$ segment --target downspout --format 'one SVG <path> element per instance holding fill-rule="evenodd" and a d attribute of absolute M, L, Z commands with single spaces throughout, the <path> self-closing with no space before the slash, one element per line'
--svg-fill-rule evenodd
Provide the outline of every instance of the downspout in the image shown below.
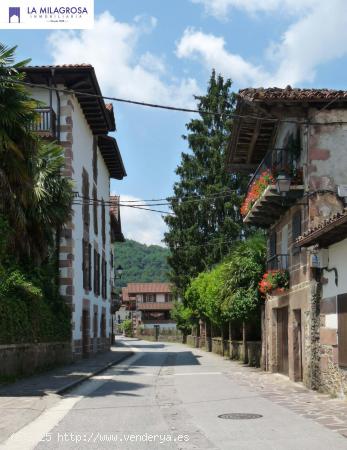
<path fill-rule="evenodd" d="M 60 227 L 57 227 L 56 234 L 56 244 L 55 242 L 56 248 L 56 283 L 59 288 L 60 268 L 60 263 L 59 265 L 60 257 L 60 249 L 61 231 Z M 57 141 L 60 145 L 60 130 L 61 110 L 61 106 L 60 95 L 57 89 L 56 91 L 57 103 L 57 121 L 56 125 L 57 135 Z M 51 70 L 50 87 L 52 87 L 53 82 L 56 89 L 57 85 L 54 79 L 55 71 L 53 67 Z M 54 107 L 53 106 L 53 92 L 50 88 L 50 108 Z"/>

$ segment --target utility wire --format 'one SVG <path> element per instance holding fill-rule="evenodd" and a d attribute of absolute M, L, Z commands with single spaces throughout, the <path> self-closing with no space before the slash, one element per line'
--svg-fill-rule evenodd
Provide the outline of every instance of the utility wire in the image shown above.
<path fill-rule="evenodd" d="M 313 122 L 310 120 L 284 119 L 274 118 L 249 114 L 250 115 L 242 115 L 234 113 L 226 113 L 180 107 L 137 101 L 133 100 L 95 94 L 68 89 L 64 89 L 46 85 L 28 82 L 21 80 L 16 80 L 6 77 L 0 77 L 0 81 L 3 80 L 15 84 L 21 84 L 30 87 L 36 87 L 51 91 L 59 92 L 71 95 L 77 95 L 87 97 L 98 98 L 106 100 L 148 107 L 181 112 L 187 112 L 217 116 L 224 116 L 234 118 L 259 120 L 276 123 L 283 123 L 305 125 L 325 125 L 329 126 L 347 124 L 347 121 L 317 122 Z M 339 100 L 339 98 L 334 98 L 326 105 L 314 113 L 313 118 L 321 111 L 329 107 L 335 102 Z"/>

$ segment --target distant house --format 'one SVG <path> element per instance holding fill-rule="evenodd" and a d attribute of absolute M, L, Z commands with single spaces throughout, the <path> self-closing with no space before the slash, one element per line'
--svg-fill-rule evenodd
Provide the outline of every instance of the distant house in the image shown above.
<path fill-rule="evenodd" d="M 152 328 L 156 325 L 160 325 L 161 328 L 174 328 L 177 326 L 170 316 L 170 312 L 173 308 L 172 291 L 171 285 L 168 283 L 129 283 L 126 287 L 122 288 L 122 302 L 132 314 L 133 321 L 135 326 L 142 325 L 146 328 Z"/>
<path fill-rule="evenodd" d="M 116 130 L 113 105 L 104 103 L 94 69 L 91 65 L 73 65 L 24 67 L 25 81 L 32 83 L 31 96 L 38 101 L 37 114 L 38 118 L 31 128 L 43 138 L 55 141 L 65 149 L 65 166 L 63 174 L 73 180 L 76 193 L 71 221 L 66 224 L 59 237 L 60 293 L 72 310 L 72 355 L 76 358 L 109 349 L 111 341 L 111 306 L 114 275 L 112 246 L 113 242 L 123 240 L 119 211 L 119 198 L 110 196 L 110 179 L 122 180 L 126 174 L 116 139 L 107 134 Z M 66 91 L 75 90 L 75 95 Z"/>

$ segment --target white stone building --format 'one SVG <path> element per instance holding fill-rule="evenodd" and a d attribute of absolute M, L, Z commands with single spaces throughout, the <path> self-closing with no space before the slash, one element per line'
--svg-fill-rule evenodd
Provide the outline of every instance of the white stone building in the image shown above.
<path fill-rule="evenodd" d="M 60 237 L 60 291 L 72 310 L 72 351 L 74 359 L 108 349 L 110 345 L 111 331 L 111 293 L 114 279 L 113 264 L 112 241 L 122 239 L 120 224 L 119 208 L 110 208 L 110 178 L 121 180 L 126 174 L 116 140 L 107 134 L 116 130 L 113 107 L 100 98 L 101 93 L 93 66 L 88 65 L 63 65 L 25 67 L 26 81 L 33 84 L 31 91 L 33 97 L 41 102 L 38 106 L 40 121 L 34 125 L 37 132 L 47 138 L 57 141 L 65 149 L 65 174 L 73 180 L 76 194 L 71 222 L 67 224 Z M 54 87 L 60 90 L 46 89 Z"/>

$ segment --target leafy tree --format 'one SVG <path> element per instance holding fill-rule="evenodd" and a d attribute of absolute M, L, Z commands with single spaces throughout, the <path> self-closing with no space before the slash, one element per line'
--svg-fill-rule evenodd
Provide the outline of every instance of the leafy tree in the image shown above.
<path fill-rule="evenodd" d="M 222 302 L 221 307 L 224 316 L 226 320 L 237 321 L 247 321 L 256 315 L 259 307 L 260 296 L 258 288 L 261 279 L 265 269 L 266 247 L 264 236 L 260 231 L 247 239 L 236 244 L 223 265 L 222 283 L 221 290 L 221 298 Z"/>
<path fill-rule="evenodd" d="M 169 267 L 167 261 L 169 254 L 169 249 L 156 245 L 148 245 L 142 244 L 133 240 L 127 240 L 123 243 L 116 243 L 114 248 L 115 260 L 115 266 L 121 265 L 124 269 L 124 271 L 121 279 L 117 281 L 117 286 L 122 287 L 131 282 L 168 282 L 168 277 Z"/>
<path fill-rule="evenodd" d="M 31 60 L 15 63 L 15 47 L 7 48 L 0 43 L 0 187 L 1 191 L 0 204 L 0 212 L 5 216 L 12 231 L 6 249 L 20 260 L 26 257 L 39 262 L 45 259 L 48 254 L 48 247 L 52 242 L 55 231 L 67 221 L 71 209 L 72 191 L 71 183 L 60 174 L 64 164 L 63 149 L 53 143 L 46 143 L 31 131 L 31 125 L 37 118 L 35 109 L 39 104 L 30 95 L 24 86 L 20 84 L 24 76 L 19 70 Z"/>
<path fill-rule="evenodd" d="M 183 294 L 189 284 L 190 279 L 218 262 L 228 253 L 231 243 L 242 236 L 242 222 L 239 212 L 240 198 L 245 182 L 242 176 L 228 174 L 225 167 L 225 151 L 232 127 L 232 121 L 230 115 L 234 110 L 235 97 L 231 90 L 231 80 L 225 80 L 213 70 L 208 86 L 207 95 L 196 97 L 201 118 L 191 120 L 187 125 L 188 134 L 182 137 L 187 141 L 190 153 L 182 153 L 182 160 L 176 171 L 179 179 L 174 186 L 174 198 L 169 198 L 174 215 L 165 218 L 169 230 L 165 235 L 165 240 L 170 249 L 169 263 L 171 267 L 170 277 L 179 294 Z M 213 114 L 207 114 L 202 111 L 209 111 Z"/>

